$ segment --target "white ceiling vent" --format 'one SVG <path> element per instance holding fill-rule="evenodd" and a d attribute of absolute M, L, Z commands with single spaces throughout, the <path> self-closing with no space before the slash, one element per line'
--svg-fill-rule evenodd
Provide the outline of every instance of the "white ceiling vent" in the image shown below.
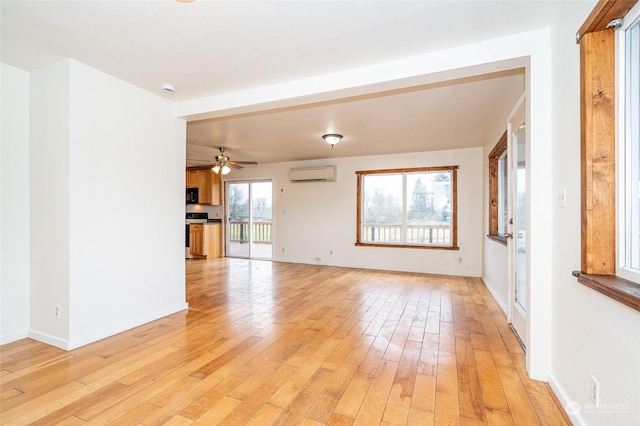
<path fill-rule="evenodd" d="M 329 166 L 325 166 L 302 168 L 296 168 L 290 169 L 289 175 L 290 181 L 295 183 L 304 182 L 335 182 L 337 174 L 336 171 L 336 166 L 331 165 Z"/>

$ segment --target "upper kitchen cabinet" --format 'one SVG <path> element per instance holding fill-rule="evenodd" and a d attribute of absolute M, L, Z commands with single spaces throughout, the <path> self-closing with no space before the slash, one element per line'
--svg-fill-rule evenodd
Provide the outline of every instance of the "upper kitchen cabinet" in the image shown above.
<path fill-rule="evenodd" d="M 193 168 L 189 168 L 186 172 L 186 187 L 191 188 L 198 188 L 198 204 L 213 205 L 221 205 L 221 183 L 220 176 L 212 171 L 210 168 L 203 169 Z"/>

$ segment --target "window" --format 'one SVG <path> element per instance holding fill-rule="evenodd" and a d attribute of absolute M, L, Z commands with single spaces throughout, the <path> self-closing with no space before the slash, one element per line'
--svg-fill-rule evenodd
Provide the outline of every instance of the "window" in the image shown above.
<path fill-rule="evenodd" d="M 488 237 L 505 245 L 507 240 L 504 236 L 508 228 L 508 189 L 507 185 L 508 173 L 507 140 L 507 134 L 506 131 L 489 155 L 489 233 Z"/>
<path fill-rule="evenodd" d="M 618 78 L 621 84 L 620 111 L 618 115 L 621 120 L 618 136 L 618 169 L 619 197 L 618 212 L 619 222 L 618 267 L 615 274 L 640 283 L 640 6 L 636 6 L 625 18 L 625 22 L 617 34 L 620 48 L 619 53 L 620 65 L 618 69 L 621 74 Z"/>
<path fill-rule="evenodd" d="M 365 171 L 356 172 L 358 179 L 357 238 L 356 245 L 369 245 L 391 247 L 405 247 L 457 249 L 457 213 L 456 186 L 457 166 Z"/>
<path fill-rule="evenodd" d="M 633 235 L 633 205 L 638 205 L 638 200 L 634 195 L 632 164 L 638 164 L 638 154 L 632 159 L 632 152 L 625 150 L 634 146 L 633 138 L 626 137 L 627 130 L 626 125 L 631 123 L 623 105 L 633 105 L 633 96 L 630 88 L 623 89 L 633 83 L 633 65 L 628 69 L 623 64 L 626 58 L 625 41 L 626 30 L 633 27 L 639 12 L 638 0 L 622 1 L 612 1 L 600 0 L 579 30 L 576 38 L 580 45 L 581 109 L 581 217 L 581 270 L 572 272 L 579 282 L 640 312 L 640 275 L 625 266 L 628 258 L 633 265 L 633 254 L 626 245 L 638 245 L 638 234 Z M 623 18 L 626 23 L 621 30 L 613 31 L 618 18 Z M 616 51 L 616 43 L 622 49 Z M 639 93 L 636 85 L 635 97 Z M 611 190 L 616 182 L 615 191 Z M 625 81 L 628 74 L 630 81 Z M 638 70 L 636 61 L 636 78 Z"/>

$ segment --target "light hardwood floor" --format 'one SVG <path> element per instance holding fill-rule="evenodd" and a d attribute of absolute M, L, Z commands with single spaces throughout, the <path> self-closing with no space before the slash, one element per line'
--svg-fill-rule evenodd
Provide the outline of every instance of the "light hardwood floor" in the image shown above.
<path fill-rule="evenodd" d="M 8 425 L 154 424 L 255 425 L 419 425 L 442 424 L 481 425 L 562 425 L 568 423 L 546 384 L 527 379 L 524 352 L 481 279 L 243 260 L 224 259 L 187 261 L 187 299 L 191 308 L 110 338 L 68 352 L 27 339 L 1 346 L 1 423 Z"/>

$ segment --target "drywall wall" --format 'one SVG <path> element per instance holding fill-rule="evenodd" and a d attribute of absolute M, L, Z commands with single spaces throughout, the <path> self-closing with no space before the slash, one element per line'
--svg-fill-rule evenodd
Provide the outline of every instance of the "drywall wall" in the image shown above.
<path fill-rule="evenodd" d="M 31 275 L 30 290 L 30 337 L 64 348 L 69 339 L 69 281 L 70 277 L 69 238 L 70 232 L 69 219 L 69 119 L 69 61 L 63 61 L 32 72 L 30 80 L 30 212 L 30 271 Z M 54 305 L 60 305 L 63 313 L 59 319 L 54 316 Z"/>
<path fill-rule="evenodd" d="M 30 238 L 29 221 L 30 216 L 29 197 L 29 73 L 5 64 L 0 64 L 1 127 L 0 180 L 0 290 L 0 344 L 20 339 L 27 336 L 29 324 L 29 242 Z"/>
<path fill-rule="evenodd" d="M 77 347 L 186 308 L 183 250 L 185 122 L 174 117 L 173 103 L 75 61 L 66 60 L 32 73 L 31 201 L 39 215 L 32 215 L 31 337 L 68 349 Z M 55 319 L 54 305 L 61 305 L 61 319 Z"/>
<path fill-rule="evenodd" d="M 235 170 L 227 176 L 227 180 L 255 178 L 268 178 L 273 180 L 274 195 L 273 203 L 275 234 L 274 259 L 282 261 L 323 264 L 340 266 L 474 276 L 480 276 L 482 265 L 482 214 L 479 214 L 482 201 L 483 152 L 481 148 L 376 156 L 356 157 L 317 161 L 293 162 L 261 165 L 260 167 Z M 439 166 L 458 165 L 458 244 L 461 250 L 430 250 L 422 249 L 367 247 L 355 246 L 356 236 L 356 171 L 361 170 Z M 290 168 L 327 164 L 336 164 L 338 172 L 337 182 L 291 183 L 287 175 Z"/>
<path fill-rule="evenodd" d="M 174 117 L 173 103 L 73 60 L 71 64 L 70 201 L 70 255 L 71 261 L 70 292 L 71 316 L 70 345 L 78 346 L 186 308 L 184 261 L 184 175 L 186 122 Z"/>
<path fill-rule="evenodd" d="M 553 324 L 551 385 L 571 415 L 575 424 L 599 425 L 603 424 L 630 425 L 640 423 L 640 313 L 578 283 L 570 272 L 580 269 L 580 88 L 579 47 L 575 42 L 575 33 L 595 5 L 594 1 L 582 2 L 565 2 L 562 17 L 553 28 L 553 78 L 555 118 L 553 122 L 553 160 L 551 164 L 553 176 L 553 190 L 549 200 L 553 216 L 553 231 L 547 235 L 552 241 L 553 258 L 552 269 L 552 302 L 551 307 Z M 590 379 L 591 375 L 599 382 L 601 406 L 595 406 L 590 399 Z M 567 207 L 560 207 L 557 201 L 557 192 L 566 187 Z"/>

